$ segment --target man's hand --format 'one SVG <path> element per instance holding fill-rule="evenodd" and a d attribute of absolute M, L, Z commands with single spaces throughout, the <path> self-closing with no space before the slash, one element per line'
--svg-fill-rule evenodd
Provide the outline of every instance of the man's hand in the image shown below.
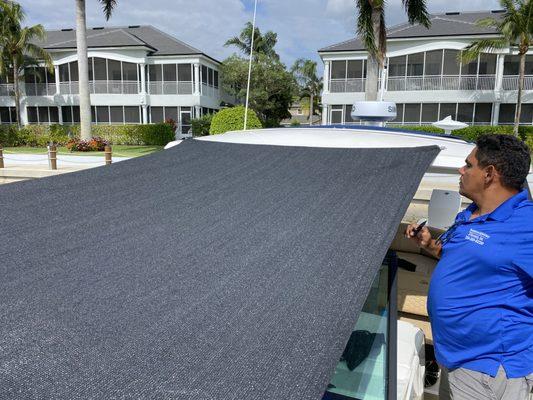
<path fill-rule="evenodd" d="M 409 238 L 415 242 L 417 246 L 424 249 L 439 259 L 441 250 L 441 245 L 436 243 L 437 242 L 433 239 L 429 230 L 426 226 L 422 227 L 418 233 L 419 234 L 415 234 L 419 224 L 415 223 L 408 225 L 405 232 L 405 237 Z"/>

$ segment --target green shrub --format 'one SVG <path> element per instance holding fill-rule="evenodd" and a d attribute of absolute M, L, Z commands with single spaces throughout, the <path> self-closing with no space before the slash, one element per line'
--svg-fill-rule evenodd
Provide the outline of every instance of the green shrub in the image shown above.
<path fill-rule="evenodd" d="M 91 131 L 92 137 L 100 137 L 108 141 L 113 144 L 122 145 L 165 145 L 176 138 L 174 132 L 170 124 L 160 123 L 161 124 L 143 125 L 93 125 Z M 58 145 L 65 145 L 71 139 L 79 138 L 80 127 L 77 125 L 53 125 L 49 126 L 43 125 L 28 125 L 19 130 L 16 126 L 0 126 L 0 143 L 4 146 L 21 146 L 42 147 L 46 146 L 49 142 L 53 142 Z"/>
<path fill-rule="evenodd" d="M 301 125 L 301 123 L 297 120 L 291 120 L 290 122 L 290 126 L 296 127 Z"/>
<path fill-rule="evenodd" d="M 228 131 L 238 130 L 242 130 L 244 126 L 244 119 L 245 109 L 242 105 L 236 107 L 223 109 L 214 115 L 211 124 L 210 131 L 210 135 L 224 133 Z M 262 128 L 262 125 L 254 110 L 248 109 L 247 129 Z"/>
<path fill-rule="evenodd" d="M 469 141 L 475 142 L 480 135 L 487 134 L 513 134 L 513 125 L 500 125 L 498 126 L 470 126 L 462 129 L 456 130 L 452 132 L 453 136 L 457 136 Z M 444 133 L 444 130 L 431 126 L 422 126 L 400 125 L 388 125 L 386 126 L 413 131 L 421 131 L 435 133 Z M 530 138 L 533 134 L 533 126 L 519 126 L 519 137 L 527 142 L 531 140 Z"/>
<path fill-rule="evenodd" d="M 202 116 L 198 118 L 192 119 L 191 123 L 193 136 L 205 136 L 209 135 L 211 124 L 214 115 L 209 113 Z"/>

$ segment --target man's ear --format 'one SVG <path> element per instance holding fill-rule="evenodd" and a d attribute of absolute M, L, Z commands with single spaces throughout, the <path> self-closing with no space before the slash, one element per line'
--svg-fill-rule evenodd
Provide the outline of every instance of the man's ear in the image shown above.
<path fill-rule="evenodd" d="M 484 170 L 485 178 L 485 182 L 486 184 L 490 183 L 494 181 L 498 175 L 498 173 L 494 166 L 492 165 L 488 165 Z"/>

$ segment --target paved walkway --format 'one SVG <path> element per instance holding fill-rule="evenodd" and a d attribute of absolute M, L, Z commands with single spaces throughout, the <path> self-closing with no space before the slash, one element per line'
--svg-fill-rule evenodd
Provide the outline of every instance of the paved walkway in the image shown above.
<path fill-rule="evenodd" d="M 83 156 L 65 155 L 59 154 L 57 157 L 57 170 L 50 170 L 48 163 L 48 156 L 45 154 L 16 154 L 4 153 L 4 168 L 0 168 L 0 184 L 5 183 L 9 183 L 17 181 L 38 178 L 62 174 L 105 165 L 105 160 L 103 156 Z M 128 157 L 113 157 L 112 161 L 114 163 L 129 159 Z"/>

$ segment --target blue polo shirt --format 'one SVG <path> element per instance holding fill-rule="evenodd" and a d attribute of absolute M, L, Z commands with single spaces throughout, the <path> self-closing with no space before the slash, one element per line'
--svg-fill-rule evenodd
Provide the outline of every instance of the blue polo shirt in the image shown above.
<path fill-rule="evenodd" d="M 533 372 L 533 202 L 527 199 L 527 191 L 523 190 L 503 203 L 491 213 L 469 220 L 477 207 L 474 203 L 457 215 L 455 225 L 449 231 L 449 237 L 443 240 L 441 258 L 431 279 L 428 297 L 428 312 L 430 317 L 437 361 L 449 369 L 461 367 L 495 376 L 501 363 L 509 379 L 523 377 Z"/>

